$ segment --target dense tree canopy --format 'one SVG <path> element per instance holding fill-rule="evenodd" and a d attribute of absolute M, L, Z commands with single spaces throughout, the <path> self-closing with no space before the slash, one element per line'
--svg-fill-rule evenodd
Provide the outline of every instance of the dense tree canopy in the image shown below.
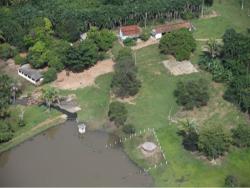
<path fill-rule="evenodd" d="M 81 42 L 79 46 L 74 46 L 69 48 L 66 52 L 64 61 L 64 65 L 70 70 L 78 72 L 83 70 L 92 66 L 97 63 L 98 57 L 98 49 L 95 43 L 91 40 L 86 40 L 82 42 Z"/>
<path fill-rule="evenodd" d="M 191 54 L 195 49 L 196 47 L 196 43 L 194 38 L 193 37 L 191 32 L 190 32 L 186 29 L 181 29 L 181 30 L 170 32 L 172 33 L 168 33 L 161 38 L 159 47 L 162 53 L 166 54 L 170 54 L 175 56 L 178 61 L 189 59 Z"/>
<path fill-rule="evenodd" d="M 133 58 L 131 50 L 128 48 L 123 48 L 119 53 L 117 58 L 117 62 L 115 66 L 115 73 L 112 80 L 111 87 L 115 95 L 122 98 L 136 95 L 139 91 L 141 84 L 140 80 L 138 80 L 137 75 L 137 68 L 135 65 L 134 58 Z"/>
<path fill-rule="evenodd" d="M 47 17 L 52 23 L 56 36 L 73 42 L 79 38 L 80 33 L 85 32 L 92 26 L 95 26 L 99 28 L 113 28 L 122 25 L 142 23 L 143 24 L 161 19 L 166 20 L 179 19 L 185 12 L 189 12 L 196 16 L 197 16 L 201 13 L 202 0 L 146 0 L 142 1 L 136 0 L 137 1 L 125 0 L 121 1 L 117 0 L 94 0 L 90 1 L 86 0 L 77 0 L 73 1 L 63 0 L 30 0 L 26 2 L 25 0 L 5 0 L 1 1 L 1 5 L 16 5 L 13 6 L 1 8 L 0 19 L 0 27 L 7 42 L 11 43 L 11 45 L 22 47 L 23 36 L 30 32 L 30 28 L 34 28 L 35 20 L 40 17 Z"/>

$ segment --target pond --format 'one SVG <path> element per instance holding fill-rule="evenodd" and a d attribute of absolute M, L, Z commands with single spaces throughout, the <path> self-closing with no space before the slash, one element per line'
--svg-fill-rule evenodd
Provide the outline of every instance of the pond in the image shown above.
<path fill-rule="evenodd" d="M 4 153 L 0 157 L 0 186 L 104 186 L 153 186 L 153 181 L 151 177 L 147 175 L 139 173 L 139 168 L 133 164 L 122 150 L 121 148 L 107 149 L 105 146 L 109 139 L 109 135 L 105 132 L 99 131 L 87 132 L 82 138 L 78 134 L 76 124 L 68 121 L 62 125 L 55 127 L 9 151 Z"/>

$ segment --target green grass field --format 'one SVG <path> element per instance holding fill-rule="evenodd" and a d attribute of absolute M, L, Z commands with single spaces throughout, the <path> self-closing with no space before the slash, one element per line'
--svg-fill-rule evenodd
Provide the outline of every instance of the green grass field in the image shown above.
<path fill-rule="evenodd" d="M 208 19 L 198 19 L 192 20 L 192 22 L 197 29 L 194 33 L 195 38 L 221 38 L 227 28 L 234 28 L 239 32 L 246 32 L 247 28 L 250 28 L 250 16 L 250 2 L 249 0 L 245 0 L 245 5 L 244 10 L 241 10 L 241 7 L 240 0 L 214 0 L 214 5 L 209 9 L 215 10 L 220 16 L 214 18 Z"/>
<path fill-rule="evenodd" d="M 137 97 L 134 101 L 135 105 L 127 105 L 129 112 L 129 122 L 134 124 L 137 129 L 156 127 L 159 138 L 168 160 L 169 164 L 165 169 L 153 170 L 151 173 L 154 178 L 156 186 L 223 186 L 226 175 L 232 174 L 238 177 L 243 185 L 249 185 L 248 175 L 250 172 L 250 150 L 238 150 L 232 149 L 222 162 L 222 164 L 217 166 L 213 166 L 206 161 L 196 158 L 182 147 L 181 141 L 181 137 L 177 135 L 177 125 L 172 125 L 168 120 L 169 114 L 174 114 L 178 111 L 178 107 L 173 96 L 173 92 L 176 86 L 176 81 L 184 79 L 196 79 L 200 77 L 204 77 L 211 81 L 211 76 L 207 73 L 203 72 L 185 76 L 175 77 L 168 74 L 164 67 L 160 63 L 165 57 L 159 54 L 157 46 L 151 46 L 137 51 L 137 65 L 139 68 L 139 74 L 140 78 L 143 82 L 142 87 Z M 211 85 L 212 95 L 209 107 L 216 104 L 219 110 L 224 110 L 222 117 L 213 111 L 216 109 L 212 109 L 206 114 L 202 114 L 205 118 L 204 125 L 209 125 L 219 123 L 224 125 L 225 127 L 238 122 L 246 122 L 243 115 L 231 104 L 225 101 L 217 92 L 221 92 L 223 87 L 219 87 L 215 91 Z M 145 167 L 144 163 L 136 159 L 136 155 L 133 150 L 131 144 L 127 144 L 125 149 L 132 159 L 133 159 L 143 167 Z M 190 118 L 198 118 L 194 116 L 190 112 Z M 208 111 L 204 110 L 204 113 Z"/>

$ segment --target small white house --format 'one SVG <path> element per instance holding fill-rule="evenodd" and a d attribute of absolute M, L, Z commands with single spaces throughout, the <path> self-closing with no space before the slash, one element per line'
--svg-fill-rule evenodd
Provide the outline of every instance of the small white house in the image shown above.
<path fill-rule="evenodd" d="M 121 40 L 124 40 L 128 38 L 139 38 L 139 37 L 141 33 L 141 28 L 139 26 L 135 25 L 128 25 L 130 26 L 126 26 L 120 27 L 119 32 L 119 36 Z"/>
<path fill-rule="evenodd" d="M 26 65 L 21 66 L 18 71 L 18 75 L 22 77 L 30 82 L 35 85 L 40 85 L 42 83 L 43 79 L 43 75 L 37 70 L 36 69 L 32 69 L 30 65 L 28 64 L 24 64 Z"/>

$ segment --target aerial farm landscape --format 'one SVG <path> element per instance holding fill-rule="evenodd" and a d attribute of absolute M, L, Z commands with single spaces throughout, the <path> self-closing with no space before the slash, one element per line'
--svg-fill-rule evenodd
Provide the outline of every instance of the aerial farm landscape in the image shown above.
<path fill-rule="evenodd" d="M 187 187 L 250 187 L 250 4 L 250 0 L 21 0 L 0 0 L 0 187 Z"/>

